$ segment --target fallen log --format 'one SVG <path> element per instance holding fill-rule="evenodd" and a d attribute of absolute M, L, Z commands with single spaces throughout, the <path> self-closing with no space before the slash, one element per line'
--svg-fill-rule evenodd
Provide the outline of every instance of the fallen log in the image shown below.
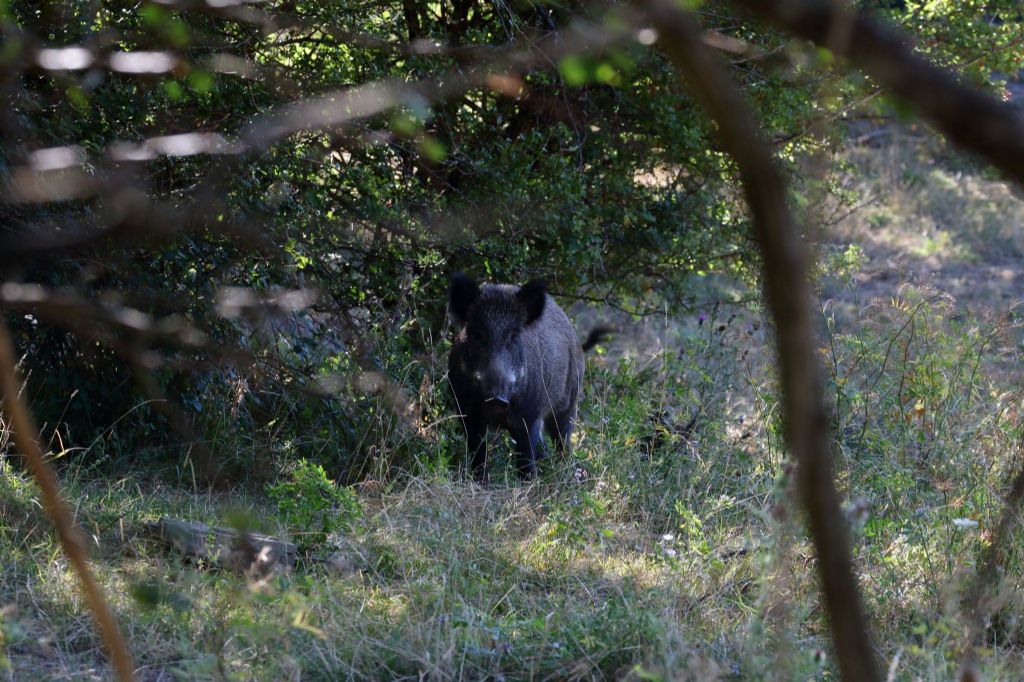
<path fill-rule="evenodd" d="M 295 544 L 246 530 L 210 526 L 200 523 L 165 517 L 156 522 L 145 525 L 147 530 L 153 538 L 187 558 L 196 561 L 208 561 L 219 567 L 244 573 L 254 577 L 263 577 L 277 570 L 289 570 L 295 565 L 297 558 L 297 548 Z"/>

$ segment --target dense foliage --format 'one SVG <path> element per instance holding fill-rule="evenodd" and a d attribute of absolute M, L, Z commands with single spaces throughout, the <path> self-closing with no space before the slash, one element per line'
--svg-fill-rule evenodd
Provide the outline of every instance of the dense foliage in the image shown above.
<path fill-rule="evenodd" d="M 192 131 L 234 134 L 273 106 L 380 80 L 413 81 L 469 68 L 495 50 L 531 41 L 581 20 L 607 21 L 596 6 L 406 2 L 270 3 L 248 12 L 163 3 L 12 3 L 4 9 L 7 64 L 21 66 L 11 88 L 17 135 L 3 140 L 0 163 L 11 169 L 34 150 L 77 144 L 96 176 L 132 185 L 173 207 L 201 211 L 212 186 L 220 202 L 214 214 L 167 238 L 126 245 L 117 238 L 59 263 L 35 261 L 14 273 L 26 281 L 75 288 L 104 305 L 126 305 L 156 314 L 179 314 L 223 343 L 239 343 L 254 355 L 243 361 L 158 347 L 165 360 L 154 363 L 161 385 L 180 400 L 226 461 L 238 456 L 246 471 L 260 471 L 297 451 L 329 464 L 343 480 L 359 479 L 376 466 L 406 465 L 392 435 L 419 437 L 440 418 L 445 337 L 444 288 L 450 272 L 460 269 L 502 282 L 544 276 L 562 299 L 604 302 L 631 312 L 680 309 L 693 302 L 688 283 L 693 273 L 724 272 L 752 279 L 745 217 L 727 161 L 671 66 L 642 40 L 532 70 L 509 88 L 477 89 L 440 101 L 408 98 L 404 106 L 343 128 L 299 132 L 263 154 L 214 161 L 206 156 L 161 156 L 139 163 L 108 161 L 111 145 Z M 869 81 L 831 76 L 829 53 L 754 28 L 713 2 L 701 7 L 710 38 L 729 57 L 781 158 L 794 165 L 828 143 L 845 114 L 888 114 Z M 173 443 L 131 386 L 141 370 L 117 359 L 116 347 L 26 318 L 17 321 L 36 410 L 67 447 L 86 445 L 119 424 L 93 453 L 99 458 Z M 920 47 L 947 64 L 966 64 L 975 78 L 1016 72 L 1019 58 L 1009 47 L 1022 35 L 1012 3 L 906 2 L 879 8 L 923 37 Z M 5 229 L 26 233 L 41 227 L 63 230 L 115 220 L 119 196 L 109 191 L 62 202 L 5 204 Z M 97 54 L 158 50 L 176 56 L 175 68 L 147 76 L 99 68 L 49 71 L 21 63 L 43 46 L 84 45 Z M 316 304 L 297 313 L 223 319 L 224 287 L 246 287 L 263 293 L 308 288 L 319 292 Z M 226 221 L 252 227 L 274 246 L 255 250 L 219 229 Z M 831 186 L 828 170 L 819 169 L 817 181 L 802 184 L 797 202 L 810 209 Z M 415 413 L 412 427 L 393 413 L 396 400 Z M 315 390 L 336 376 L 327 400 Z"/>

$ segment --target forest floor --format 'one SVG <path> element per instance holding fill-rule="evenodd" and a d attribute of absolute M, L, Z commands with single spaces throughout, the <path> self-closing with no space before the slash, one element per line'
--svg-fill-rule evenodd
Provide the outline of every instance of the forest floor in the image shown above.
<path fill-rule="evenodd" d="M 120 618 L 142 680 L 489 679 L 836 679 L 817 595 L 813 555 L 792 505 L 764 323 L 755 309 L 725 306 L 683 319 L 650 319 L 593 357 L 576 453 L 569 461 L 550 461 L 540 481 L 524 487 L 506 479 L 487 490 L 439 472 L 360 486 L 346 525 L 324 542 L 295 527 L 257 491 L 214 495 L 133 475 L 98 477 L 73 464 L 62 468 L 63 484 L 94 549 L 94 567 Z M 954 675 L 964 655 L 963 589 L 1001 511 L 1007 477 L 1021 463 L 1021 337 L 1017 308 L 1024 292 L 1024 204 L 1007 187 L 909 134 L 877 147 L 850 147 L 842 186 L 857 193 L 858 210 L 835 223 L 820 244 L 823 359 L 835 420 L 837 481 L 845 498 L 864 593 L 884 664 L 893 680 L 946 680 Z M 110 678 L 92 624 L 28 479 L 4 463 L 0 482 L 0 679 L 102 680 Z M 133 534 L 140 524 L 166 515 L 224 526 L 243 518 L 256 530 L 286 535 L 308 548 L 295 571 L 258 580 L 190 564 Z M 1019 531 L 1008 544 L 978 665 L 986 679 L 1021 679 L 1024 667 L 1024 625 L 1019 618 L 1024 547 Z"/>

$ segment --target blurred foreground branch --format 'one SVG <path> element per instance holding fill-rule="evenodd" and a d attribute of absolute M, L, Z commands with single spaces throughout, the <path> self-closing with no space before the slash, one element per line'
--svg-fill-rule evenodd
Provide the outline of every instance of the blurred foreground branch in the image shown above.
<path fill-rule="evenodd" d="M 228 188 L 237 165 L 295 134 L 319 130 L 339 133 L 364 120 L 399 107 L 417 108 L 481 88 L 519 99 L 529 94 L 521 75 L 534 68 L 550 68 L 568 54 L 596 54 L 632 36 L 632 18 L 625 15 L 603 26 L 581 21 L 563 31 L 554 32 L 536 41 L 520 41 L 506 48 L 487 50 L 487 58 L 468 66 L 461 66 L 412 82 L 402 78 L 383 79 L 280 105 L 257 117 L 234 138 L 200 131 L 109 143 L 100 159 L 92 160 L 77 146 L 57 147 L 30 152 L 27 163 L 12 167 L 2 198 L 12 203 L 43 203 L 100 197 L 108 202 L 104 224 L 69 230 L 64 226 L 35 225 L 25 230 L 0 236 L 0 265 L 16 265 L 28 258 L 56 258 L 103 242 L 123 244 L 169 237 L 185 229 L 207 227 L 232 238 L 239 247 L 272 253 L 274 248 L 265 234 L 241 221 L 223 220 L 223 215 L 232 213 L 227 207 Z M 187 210 L 153 200 L 142 188 L 123 188 L 131 176 L 125 169 L 163 157 L 184 157 L 207 154 L 214 160 L 195 186 L 200 188 Z M 98 170 L 84 170 L 93 162 Z"/>
<path fill-rule="evenodd" d="M 45 510 L 55 526 L 60 543 L 81 583 L 87 601 L 111 661 L 117 679 L 122 681 L 135 680 L 134 667 L 125 642 L 107 602 L 89 567 L 84 543 L 69 509 L 61 497 L 58 482 L 38 445 L 38 433 L 28 408 L 20 397 L 20 381 L 17 374 L 15 352 L 6 325 L 0 320 L 0 393 L 3 399 L 3 414 L 10 423 L 18 450 L 23 454 L 42 495 Z"/>
<path fill-rule="evenodd" d="M 783 400 L 786 441 L 797 463 L 797 486 L 814 542 L 824 598 L 839 666 L 844 680 L 877 680 L 881 678 L 850 554 L 848 532 L 833 479 L 829 423 L 817 361 L 814 327 L 810 310 L 811 292 L 808 285 L 807 254 L 788 206 L 785 181 L 759 128 L 723 65 L 703 46 L 695 20 L 670 0 L 652 0 L 646 4 L 663 39 L 661 43 L 717 127 L 722 145 L 737 164 L 753 217 L 754 234 L 762 255 L 765 295 L 774 323 Z"/>
<path fill-rule="evenodd" d="M 985 622 L 990 615 L 991 608 L 986 598 L 996 583 L 1005 549 L 1018 522 L 1024 497 L 1024 470 L 1020 470 L 1012 480 L 1002 513 L 996 526 L 991 541 L 982 554 L 977 572 L 964 600 L 964 606 L 968 620 L 965 644 L 966 652 L 963 663 L 963 670 L 972 669 L 977 653 L 975 643 L 979 635 L 985 628 Z"/>
<path fill-rule="evenodd" d="M 761 19 L 790 33 L 828 48 L 838 57 L 848 59 L 896 95 L 904 99 L 957 145 L 982 157 L 1024 188 L 1024 122 L 1017 109 L 962 82 L 951 72 L 936 66 L 913 50 L 910 38 L 884 25 L 865 11 L 852 8 L 843 0 L 785 0 L 781 2 L 763 2 L 756 0 L 734 0 L 734 4 L 745 8 Z"/>
<path fill-rule="evenodd" d="M 94 341 L 110 349 L 130 369 L 138 390 L 182 442 L 199 471 L 202 483 L 221 489 L 228 484 L 220 461 L 206 444 L 189 413 L 162 388 L 153 371 L 161 369 L 194 370 L 213 361 L 236 367 L 265 367 L 261 372 L 287 373 L 289 388 L 310 398 L 327 400 L 347 391 L 378 395 L 395 414 L 404 428 L 421 437 L 427 436 L 415 417 L 420 404 L 397 382 L 378 370 L 364 331 L 346 314 L 337 315 L 348 348 L 352 349 L 358 370 L 328 375 L 313 369 L 304 373 L 244 347 L 220 342 L 191 323 L 185 314 L 156 316 L 126 305 L 121 294 L 101 295 L 97 301 L 71 289 L 54 289 L 35 284 L 9 282 L 0 284 L 0 308 L 32 315 L 51 325 L 66 329 L 81 339 Z M 240 320 L 239 330 L 255 330 L 267 323 L 269 317 L 276 314 L 291 314 L 311 308 L 317 300 L 317 291 L 306 289 L 269 293 L 236 287 L 222 287 L 216 294 L 215 313 L 225 320 Z"/>

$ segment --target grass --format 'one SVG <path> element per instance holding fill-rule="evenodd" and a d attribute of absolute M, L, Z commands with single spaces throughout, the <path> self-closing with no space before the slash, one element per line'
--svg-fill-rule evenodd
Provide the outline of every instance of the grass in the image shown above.
<path fill-rule="evenodd" d="M 326 541 L 314 529 L 294 527 L 297 518 L 319 519 L 318 504 L 270 505 L 316 485 L 271 497 L 259 488 L 215 495 L 142 477 L 141 471 L 101 476 L 79 456 L 62 465 L 66 493 L 94 547 L 95 567 L 128 636 L 142 679 L 278 680 L 285 679 L 837 679 L 816 587 L 814 556 L 792 499 L 765 325 L 754 311 L 722 308 L 707 317 L 651 321 L 635 337 L 658 340 L 636 351 L 627 338 L 592 358 L 575 457 L 549 461 L 539 482 L 516 485 L 508 461 L 498 456 L 496 486 L 484 490 L 435 466 L 441 454 L 460 443 L 450 421 L 436 419 L 426 435 L 381 425 L 374 452 L 387 460 L 398 447 L 423 462 L 408 473 L 355 488 L 345 498 L 345 524 Z M 965 647 L 962 596 L 1001 509 L 1007 478 L 1021 466 L 1020 317 L 954 299 L 938 282 L 865 280 L 884 250 L 961 264 L 987 258 L 983 241 L 949 226 L 923 253 L 915 251 L 919 217 L 904 216 L 913 194 L 948 195 L 951 171 L 942 165 L 914 186 L 895 182 L 904 165 L 933 165 L 911 144 L 885 166 L 856 148 L 848 153 L 858 193 L 889 193 L 837 231 L 850 240 L 875 230 L 862 252 L 841 241 L 823 246 L 821 357 L 835 418 L 837 477 L 854 537 L 854 553 L 881 655 L 894 680 L 943 680 L 955 676 Z M 96 635 L 29 482 L 7 462 L 0 473 L 0 627 L 6 679 L 107 679 Z M 259 581 L 191 565 L 132 534 L 139 525 L 166 515 L 223 525 L 244 516 L 256 530 L 289 535 L 310 549 L 294 572 Z M 1023 538 L 1019 532 L 1007 543 L 979 665 L 986 679 L 1020 679 L 1024 672 L 1024 631 L 1019 620 Z M 1021 209 L 987 179 L 960 170 L 974 195 L 959 196 L 935 216 L 994 202 L 1008 216 Z M 882 227 L 877 216 L 887 211 L 894 217 Z"/>
<path fill-rule="evenodd" d="M 660 545 L 633 526 L 603 519 L 597 540 L 582 523 L 600 512 L 550 485 L 484 491 L 473 485 L 415 479 L 398 491 L 366 503 L 362 523 L 340 543 L 341 570 L 314 565 L 256 586 L 229 574 L 198 571 L 137 542 L 118 543 L 104 533 L 117 524 L 112 516 L 95 511 L 109 492 L 98 487 L 80 492 L 85 527 L 101 530 L 97 570 L 117 604 L 140 665 L 191 679 L 288 679 L 301 668 L 306 679 L 403 677 L 474 678 L 503 675 L 507 678 L 618 675 L 644 660 L 669 660 L 688 649 L 664 615 L 678 611 L 677 586 L 691 580 L 665 559 Z M 100 663 L 96 642 L 76 595 L 74 583 L 45 533 L 45 524 L 18 519 L 17 527 L 33 526 L 31 531 L 5 538 L 4 595 L 17 605 L 5 613 L 8 659 L 18 674 L 64 674 L 87 680 Z M 215 519 L 236 508 L 242 499 L 198 501 L 167 492 L 122 499 L 122 509 L 136 518 L 152 518 L 164 513 Z M 129 598 L 138 585 L 160 585 L 158 602 L 141 604 Z M 22 501 L 27 514 L 38 517 L 29 500 Z M 50 658 L 46 651 L 55 646 L 61 654 Z"/>

